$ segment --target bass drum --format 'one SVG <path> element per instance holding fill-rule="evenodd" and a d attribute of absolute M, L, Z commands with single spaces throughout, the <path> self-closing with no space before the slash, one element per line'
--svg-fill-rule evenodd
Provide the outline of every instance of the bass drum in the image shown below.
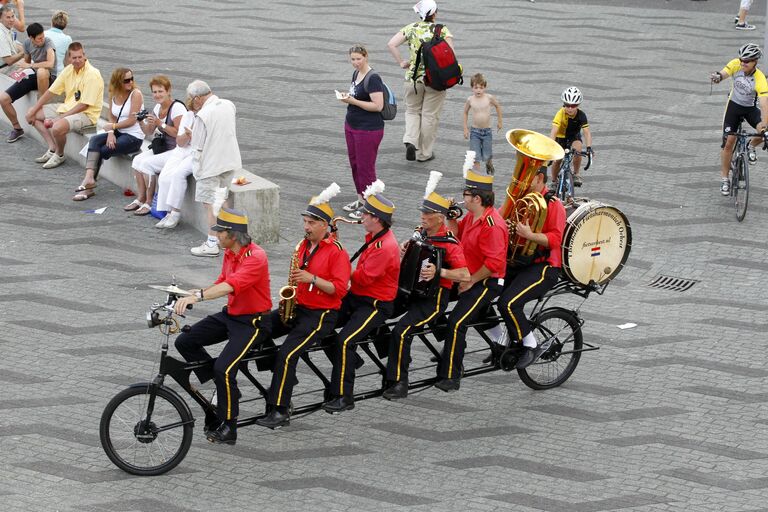
<path fill-rule="evenodd" d="M 612 206 L 596 201 L 581 201 L 574 204 L 575 208 L 569 212 L 563 238 L 562 252 L 563 270 L 568 279 L 577 284 L 588 285 L 593 282 L 600 285 L 612 280 L 622 269 L 629 255 L 632 241 L 630 225 L 624 213 Z"/>

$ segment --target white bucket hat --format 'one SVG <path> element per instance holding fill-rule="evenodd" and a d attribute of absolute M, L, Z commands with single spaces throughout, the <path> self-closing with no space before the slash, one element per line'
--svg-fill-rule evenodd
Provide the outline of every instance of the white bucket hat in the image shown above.
<path fill-rule="evenodd" d="M 413 6 L 414 11 L 418 14 L 422 20 L 431 15 L 435 14 L 437 7 L 435 0 L 421 0 Z"/>

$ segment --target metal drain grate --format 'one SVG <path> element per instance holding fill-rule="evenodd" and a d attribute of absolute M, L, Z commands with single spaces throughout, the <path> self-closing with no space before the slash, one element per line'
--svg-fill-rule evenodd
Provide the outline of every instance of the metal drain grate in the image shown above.
<path fill-rule="evenodd" d="M 657 288 L 671 291 L 682 292 L 687 291 L 697 283 L 699 282 L 698 280 L 662 275 L 658 275 L 648 286 L 653 288 Z"/>

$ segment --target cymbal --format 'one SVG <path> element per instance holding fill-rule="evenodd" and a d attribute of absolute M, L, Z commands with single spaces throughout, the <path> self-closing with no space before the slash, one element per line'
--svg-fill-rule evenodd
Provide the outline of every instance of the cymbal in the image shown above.
<path fill-rule="evenodd" d="M 169 286 L 157 285 L 147 285 L 152 289 L 162 291 L 182 297 L 187 296 L 191 296 L 194 294 L 190 291 L 184 290 L 174 285 Z"/>

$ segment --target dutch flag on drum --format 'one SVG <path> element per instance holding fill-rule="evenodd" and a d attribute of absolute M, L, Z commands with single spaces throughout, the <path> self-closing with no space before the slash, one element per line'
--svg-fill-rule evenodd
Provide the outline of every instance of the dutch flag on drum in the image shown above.
<path fill-rule="evenodd" d="M 600 255 L 600 248 L 598 245 L 597 247 L 593 247 L 591 250 L 591 257 L 596 257 Z"/>

